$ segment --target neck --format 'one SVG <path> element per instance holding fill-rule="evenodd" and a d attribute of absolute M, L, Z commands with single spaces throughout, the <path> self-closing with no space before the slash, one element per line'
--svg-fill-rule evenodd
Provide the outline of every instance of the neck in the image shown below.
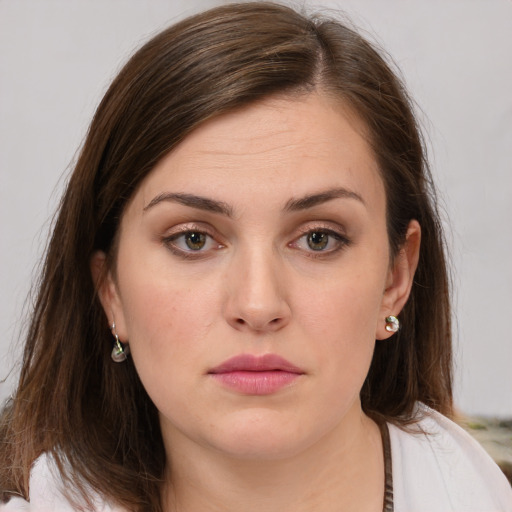
<path fill-rule="evenodd" d="M 342 424 L 307 449 L 281 459 L 258 460 L 233 457 L 188 441 L 172 443 L 172 449 L 166 449 L 172 468 L 168 467 L 168 480 L 163 492 L 163 507 L 166 512 L 206 511 L 211 512 L 261 512 L 281 512 L 288 509 L 297 512 L 381 512 L 384 492 L 384 462 L 381 438 L 378 426 L 361 412 L 355 421 Z"/>

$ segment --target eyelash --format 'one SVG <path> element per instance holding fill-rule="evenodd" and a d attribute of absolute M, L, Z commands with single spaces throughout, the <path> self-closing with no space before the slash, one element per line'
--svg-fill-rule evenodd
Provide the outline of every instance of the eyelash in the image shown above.
<path fill-rule="evenodd" d="M 214 244 L 213 250 L 218 250 L 224 248 L 224 245 L 216 241 L 214 236 L 203 227 L 185 226 L 177 232 L 162 239 L 162 243 L 174 254 L 184 259 L 198 259 L 206 257 L 209 252 L 212 248 L 204 249 L 201 247 L 196 250 L 192 249 L 186 249 L 178 247 L 176 241 L 189 235 L 201 235 L 206 237 L 205 245 Z M 326 244 L 329 244 L 331 239 L 335 240 L 336 247 L 325 250 L 303 249 L 304 253 L 311 258 L 326 258 L 340 251 L 349 246 L 352 242 L 347 237 L 332 229 L 318 226 L 302 230 L 300 235 L 287 245 L 289 248 L 300 250 L 299 241 L 306 238 L 305 244 L 308 244 L 307 237 L 316 234 L 327 235 L 329 238 Z"/>
<path fill-rule="evenodd" d="M 199 259 L 205 257 L 208 249 L 206 251 L 201 248 L 197 250 L 189 249 L 185 249 L 178 247 L 176 241 L 181 238 L 185 239 L 186 236 L 195 234 L 206 236 L 206 244 L 211 243 L 215 245 L 214 249 L 220 249 L 224 247 L 224 245 L 218 242 L 216 242 L 214 236 L 202 227 L 185 226 L 180 228 L 178 232 L 166 237 L 162 239 L 162 243 L 174 254 L 185 259 Z"/>
<path fill-rule="evenodd" d="M 298 246 L 298 242 L 304 238 L 308 244 L 307 237 L 313 234 L 318 234 L 327 235 L 329 238 L 334 239 L 336 246 L 333 248 L 325 250 L 315 250 L 311 248 L 305 250 L 306 255 L 311 258 L 327 258 L 351 245 L 352 241 L 337 231 L 329 228 L 321 227 L 315 227 L 313 228 L 305 229 L 299 237 L 289 244 L 289 247 L 300 249 Z"/>

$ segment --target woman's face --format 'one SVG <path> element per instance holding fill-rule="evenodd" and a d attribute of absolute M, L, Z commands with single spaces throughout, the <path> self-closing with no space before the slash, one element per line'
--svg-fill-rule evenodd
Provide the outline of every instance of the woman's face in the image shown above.
<path fill-rule="evenodd" d="M 178 450 L 186 443 L 240 457 L 282 457 L 302 451 L 361 418 L 359 393 L 369 368 L 376 339 L 386 339 L 385 316 L 398 313 L 407 297 L 412 276 L 405 256 L 398 265 L 391 265 L 386 227 L 385 193 L 378 169 L 357 118 L 324 96 L 313 94 L 293 99 L 274 98 L 209 121 L 192 133 L 147 176 L 130 202 L 122 218 L 115 277 L 110 275 L 99 292 L 109 320 L 115 319 L 120 340 L 129 343 L 138 374 L 160 414 L 163 436 L 168 450 Z"/>

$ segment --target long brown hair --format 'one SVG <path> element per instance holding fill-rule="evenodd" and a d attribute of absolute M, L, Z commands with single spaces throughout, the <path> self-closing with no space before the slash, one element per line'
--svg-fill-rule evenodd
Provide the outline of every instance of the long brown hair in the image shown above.
<path fill-rule="evenodd" d="M 131 360 L 119 365 L 111 361 L 112 338 L 91 278 L 90 259 L 95 250 L 103 250 L 114 264 L 116 235 L 123 209 L 143 178 L 197 126 L 209 119 L 274 94 L 291 94 L 319 90 L 344 102 L 363 120 L 383 178 L 387 199 L 387 226 L 392 256 L 401 248 L 410 219 L 418 219 L 422 230 L 422 246 L 419 264 L 409 301 L 401 314 L 402 329 L 391 342 L 377 343 L 372 365 L 360 395 L 366 413 L 403 425 L 411 420 L 415 403 L 419 400 L 448 415 L 452 412 L 450 303 L 442 231 L 424 148 L 410 101 L 403 86 L 379 52 L 352 29 L 335 20 L 304 16 L 289 8 L 263 1 L 222 6 L 182 21 L 154 37 L 133 56 L 117 76 L 97 109 L 75 168 L 61 202 L 45 260 L 38 295 L 26 341 L 19 384 L 13 399 L 6 406 L 0 421 L 0 485 L 5 497 L 14 492 L 27 496 L 30 466 L 43 451 L 52 454 L 69 485 L 86 496 L 88 485 L 113 502 L 137 511 L 160 510 L 160 489 L 165 463 L 157 412 L 141 384 Z"/>

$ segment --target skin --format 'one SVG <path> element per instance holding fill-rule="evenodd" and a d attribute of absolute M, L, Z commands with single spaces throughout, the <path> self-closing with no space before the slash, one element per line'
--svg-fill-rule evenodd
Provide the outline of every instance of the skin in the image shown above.
<path fill-rule="evenodd" d="M 195 511 L 381 511 L 384 487 L 382 446 L 378 426 L 361 411 L 359 393 L 369 368 L 376 340 L 385 340 L 393 335 L 385 330 L 385 316 L 398 314 L 408 298 L 418 257 L 421 230 L 415 220 L 410 223 L 405 246 L 391 262 L 386 229 L 385 191 L 375 159 L 363 135 L 364 127 L 348 109 L 319 93 L 304 96 L 271 98 L 203 124 L 157 165 L 141 184 L 122 216 L 116 267 L 98 287 L 108 321 L 115 320 L 120 341 L 130 344 L 131 354 L 143 384 L 158 409 L 169 468 L 162 496 L 166 510 Z M 247 395 L 222 386 L 207 372 L 231 357 L 240 354 L 278 354 L 304 371 L 291 385 L 267 396 Z M 206 202 L 184 205 L 168 194 L 189 194 L 215 201 L 225 212 L 204 210 Z M 106 255 L 97 252 L 92 261 L 93 273 L 100 276 Z M 296 200 L 330 191 L 313 205 Z M 204 234 L 203 244 L 187 246 Z"/>

